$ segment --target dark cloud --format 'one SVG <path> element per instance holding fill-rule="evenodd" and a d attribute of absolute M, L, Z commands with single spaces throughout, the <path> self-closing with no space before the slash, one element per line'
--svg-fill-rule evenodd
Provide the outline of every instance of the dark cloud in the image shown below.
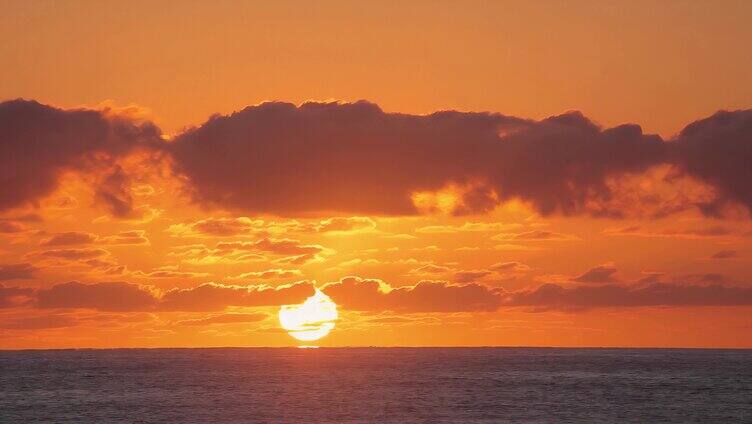
<path fill-rule="evenodd" d="M 454 281 L 458 283 L 468 283 L 476 281 L 484 278 L 493 274 L 493 272 L 489 270 L 462 270 L 454 273 Z"/>
<path fill-rule="evenodd" d="M 29 279 L 33 278 L 33 273 L 38 269 L 29 263 L 18 263 L 16 264 L 12 264 L 0 265 L 0 281 L 4 281 L 20 279 Z"/>
<path fill-rule="evenodd" d="M 26 227 L 19 223 L 11 221 L 0 221 L 0 233 L 8 233 L 6 234 L 15 233 L 19 233 L 25 231 Z"/>
<path fill-rule="evenodd" d="M 153 292 L 142 286 L 123 282 L 111 282 L 88 284 L 77 282 L 70 282 L 57 284 L 48 289 L 40 289 L 36 295 L 38 307 L 43 309 L 60 308 L 83 308 L 107 311 L 141 311 L 150 309 L 156 306 L 157 300 Z"/>
<path fill-rule="evenodd" d="M 616 281 L 615 276 L 617 270 L 614 266 L 606 265 L 602 265 L 593 268 L 574 278 L 572 281 L 584 283 L 608 283 Z"/>
<path fill-rule="evenodd" d="M 77 282 L 70 282 L 55 285 L 48 289 L 20 293 L 36 299 L 36 306 L 41 309 L 76 308 L 123 312 L 142 311 L 220 311 L 230 306 L 276 306 L 284 304 L 300 303 L 314 294 L 312 283 L 302 282 L 277 287 L 255 286 L 240 286 L 209 283 L 190 288 L 170 290 L 161 295 L 154 287 L 122 282 L 109 282 L 88 284 Z M 8 292 L 7 297 L 21 295 L 15 292 Z"/>
<path fill-rule="evenodd" d="M 614 217 L 643 212 L 659 204 L 665 214 L 696 206 L 709 215 L 720 215 L 733 203 L 752 208 L 752 141 L 752 110 L 719 113 L 691 124 L 668 143 L 657 136 L 643 134 L 639 126 L 631 124 L 602 129 L 576 111 L 538 121 L 525 120 L 492 113 L 438 112 L 428 115 L 386 113 L 373 103 L 306 103 L 300 106 L 276 102 L 252 106 L 227 116 L 215 116 L 201 126 L 185 131 L 166 144 L 155 126 L 109 112 L 58 109 L 31 101 L 16 100 L 0 103 L 0 211 L 35 202 L 56 188 L 59 175 L 66 170 L 107 169 L 95 190 L 96 197 L 115 217 L 132 218 L 135 213 L 129 178 L 115 161 L 140 146 L 169 154 L 175 173 L 185 178 L 191 198 L 202 205 L 259 213 L 298 215 L 331 212 L 387 214 L 416 214 L 424 209 L 415 205 L 415 194 L 452 189 L 457 200 L 451 212 L 455 214 L 483 213 L 510 199 L 523 200 L 543 214 L 585 214 Z M 662 202 L 660 190 L 647 187 L 632 200 L 616 182 L 648 171 L 659 165 L 671 165 L 677 169 L 663 179 L 670 187 L 677 175 L 693 177 L 716 191 L 710 199 L 681 195 Z M 364 225 L 338 219 L 325 224 L 335 230 Z M 6 221 L 0 231 L 19 231 Z M 241 230 L 206 228 L 209 233 Z"/>
<path fill-rule="evenodd" d="M 26 214 L 10 216 L 11 217 L 4 217 L 0 218 L 0 222 L 5 221 L 13 221 L 31 223 L 35 223 L 42 222 L 43 218 L 39 215 L 34 213 L 26 213 Z"/>
<path fill-rule="evenodd" d="M 209 218 L 198 221 L 190 225 L 190 228 L 196 232 L 209 235 L 218 236 L 232 236 L 252 233 L 254 229 L 260 222 L 254 221 L 246 217 L 240 217 L 238 218 Z"/>
<path fill-rule="evenodd" d="M 639 284 L 645 284 L 656 283 L 662 281 L 666 277 L 666 273 L 658 271 L 643 271 L 643 277 L 639 278 L 636 282 Z"/>
<path fill-rule="evenodd" d="M 149 240 L 146 236 L 146 232 L 143 230 L 130 230 L 128 231 L 123 231 L 113 235 L 99 238 L 98 241 L 104 244 L 113 245 L 140 245 L 149 244 Z"/>
<path fill-rule="evenodd" d="M 365 279 L 354 277 L 348 277 L 336 282 L 327 284 L 321 289 L 345 310 L 370 311 L 391 311 L 408 313 L 429 312 L 455 312 L 492 311 L 497 309 L 500 305 L 500 297 L 489 287 L 478 284 L 455 285 L 444 282 L 423 281 L 413 286 L 394 288 L 379 280 Z"/>
<path fill-rule="evenodd" d="M 679 229 L 648 229 L 636 225 L 620 228 L 609 228 L 603 232 L 608 235 L 623 236 L 656 237 L 695 239 L 725 237 L 739 235 L 739 232 L 725 226 L 719 225 L 714 225 L 706 227 Z"/>
<path fill-rule="evenodd" d="M 230 306 L 243 306 L 247 307 L 260 306 L 276 306 L 284 304 L 293 304 L 300 303 L 314 294 L 313 284 L 306 282 L 300 282 L 290 285 L 280 286 L 275 288 L 262 286 L 238 286 L 209 283 L 186 289 L 176 289 L 168 291 L 162 298 L 159 306 L 160 310 L 195 311 L 218 311 Z"/>
<path fill-rule="evenodd" d="M 367 217 L 336 217 L 331 219 L 322 220 L 316 228 L 316 231 L 324 233 L 329 232 L 342 232 L 364 230 L 373 229 L 376 227 L 376 223 L 371 219 Z"/>
<path fill-rule="evenodd" d="M 323 252 L 324 248 L 318 245 L 303 245 L 298 240 L 288 239 L 280 239 L 264 238 L 254 242 L 222 242 L 217 244 L 216 247 L 221 252 L 243 250 L 268 253 L 276 255 L 291 255 L 295 256 L 302 255 L 314 255 Z"/>
<path fill-rule="evenodd" d="M 31 203 L 50 193 L 57 187 L 59 174 L 67 170 L 80 170 L 98 167 L 133 150 L 136 146 L 152 144 L 160 139 L 159 130 L 151 123 L 137 123 L 127 118 L 91 110 L 64 110 L 40 104 L 34 101 L 14 100 L 0 103 L 0 211 Z"/>
<path fill-rule="evenodd" d="M 137 213 L 134 208 L 134 202 L 131 190 L 131 179 L 120 166 L 116 165 L 111 173 L 105 176 L 99 184 L 95 193 L 95 198 L 99 203 L 104 205 L 113 217 L 120 218 L 134 218 L 138 217 Z"/>
<path fill-rule="evenodd" d="M 526 272 L 530 270 L 530 267 L 527 265 L 519 262 L 513 261 L 508 262 L 501 262 L 492 265 L 488 268 L 499 273 L 516 272 Z"/>
<path fill-rule="evenodd" d="M 301 271 L 296 269 L 267 269 L 269 270 L 248 272 L 230 278 L 237 280 L 241 280 L 245 279 L 252 280 L 268 280 L 281 279 L 300 278 L 302 275 Z"/>
<path fill-rule="evenodd" d="M 421 266 L 410 271 L 411 274 L 443 274 L 452 270 L 452 269 L 446 266 L 439 265 L 433 264 L 428 264 Z"/>
<path fill-rule="evenodd" d="M 711 214 L 720 214 L 727 202 L 737 202 L 752 210 L 752 137 L 752 110 L 723 111 L 701 120 L 694 122 L 683 129 L 676 140 L 676 159 L 684 172 L 701 179 L 716 188 L 719 196 L 715 202 L 700 205 L 705 212 Z"/>
<path fill-rule="evenodd" d="M 703 283 L 721 283 L 728 282 L 728 278 L 724 275 L 719 273 L 707 273 L 703 274 L 694 274 L 683 277 L 688 280 Z"/>
<path fill-rule="evenodd" d="M 49 239 L 42 241 L 40 244 L 44 246 L 60 246 L 79 245 L 92 244 L 96 240 L 96 236 L 92 234 L 83 232 L 66 232 L 52 235 Z"/>
<path fill-rule="evenodd" d="M 668 283 L 656 282 L 629 285 L 611 284 L 562 286 L 555 284 L 545 284 L 536 288 L 509 292 L 474 283 L 457 285 L 444 282 L 422 281 L 413 286 L 393 287 L 379 280 L 349 277 L 325 285 L 321 289 L 344 310 L 375 312 L 389 311 L 407 313 L 491 312 L 504 307 L 527 307 L 533 310 L 567 310 L 572 311 L 596 308 L 621 308 L 663 306 L 667 307 L 732 306 L 752 306 L 752 287 L 742 287 L 710 283 L 714 279 L 698 279 L 706 283 Z M 88 309 L 117 312 L 183 311 L 188 312 L 218 312 L 230 307 L 258 307 L 300 303 L 314 293 L 314 287 L 309 281 L 275 287 L 262 286 L 243 286 L 209 283 L 189 288 L 175 289 L 162 293 L 153 287 L 121 282 L 88 284 L 71 282 L 55 285 L 47 289 L 36 289 L 0 286 L 0 308 L 31 306 L 41 309 Z M 257 317 L 246 316 L 221 318 L 217 316 L 186 325 L 200 325 L 229 322 L 251 322 Z"/>
<path fill-rule="evenodd" d="M 553 241 L 576 240 L 576 237 L 570 235 L 544 230 L 533 230 L 519 233 L 502 233 L 492 237 L 493 240 L 504 241 L 510 240 L 517 241 Z"/>
<path fill-rule="evenodd" d="M 263 313 L 229 313 L 225 314 L 215 315 L 202 318 L 179 321 L 177 324 L 189 326 L 201 326 L 221 324 L 229 324 L 246 323 L 262 321 L 268 317 L 268 315 Z"/>
<path fill-rule="evenodd" d="M 8 317 L 0 320 L 0 329 L 15 330 L 36 330 L 62 328 L 75 326 L 79 323 L 74 317 L 60 314 L 52 314 L 50 315 L 46 315 L 23 317 Z"/>
<path fill-rule="evenodd" d="M 308 103 L 299 107 L 286 103 L 268 103 L 250 107 L 229 116 L 216 116 L 200 127 L 178 136 L 171 145 L 176 171 L 190 178 L 193 198 L 200 202 L 249 211 L 294 214 L 327 210 L 395 214 L 416 213 L 409 195 L 415 190 L 437 189 L 454 177 L 464 177 L 462 170 L 481 153 L 478 148 L 498 141 L 497 133 L 500 124 L 520 121 L 498 115 L 443 112 L 427 116 L 387 114 L 371 103 L 359 102 L 351 104 Z"/>
<path fill-rule="evenodd" d="M 738 252 L 734 250 L 721 250 L 711 256 L 711 259 L 731 259 L 739 257 Z"/>
<path fill-rule="evenodd" d="M 126 266 L 120 265 L 115 261 L 108 258 L 96 258 L 92 259 L 85 260 L 81 263 L 89 266 L 96 269 L 100 272 L 110 275 L 120 275 L 124 274 L 126 270 Z"/>
<path fill-rule="evenodd" d="M 621 216 L 622 210 L 609 210 L 606 206 L 591 208 L 591 204 L 607 203 L 613 195 L 607 179 L 629 173 L 638 173 L 662 162 L 666 154 L 666 144 L 656 135 L 644 135 L 638 125 L 624 125 L 613 128 L 602 130 L 579 113 L 570 113 L 544 120 L 503 138 L 502 150 L 495 155 L 490 173 L 503 198 L 519 198 L 530 202 L 543 214 L 559 213 L 567 215 L 581 213 L 589 213 L 597 215 Z"/>
<path fill-rule="evenodd" d="M 103 249 L 93 248 L 68 248 L 66 249 L 54 249 L 42 251 L 37 254 L 40 256 L 46 258 L 60 259 L 73 261 L 91 259 L 108 255 L 109 252 Z"/>
<path fill-rule="evenodd" d="M 197 236 L 201 235 L 223 237 L 229 237 L 243 235 L 267 236 L 271 230 L 278 233 L 286 233 L 286 232 L 307 234 L 314 233 L 331 233 L 370 230 L 376 228 L 376 223 L 369 217 L 335 217 L 312 222 L 301 222 L 296 220 L 264 222 L 260 219 L 251 219 L 247 217 L 238 217 L 232 218 L 224 217 L 203 219 L 192 223 L 172 225 L 169 230 L 173 235 L 182 236 Z"/>
<path fill-rule="evenodd" d="M 33 300 L 34 294 L 34 289 L 15 287 L 6 287 L 0 283 L 0 308 L 10 308 L 24 305 Z"/>
<path fill-rule="evenodd" d="M 307 103 L 298 107 L 285 103 L 268 103 L 250 107 L 229 116 L 215 116 L 202 126 L 178 136 L 171 145 L 176 171 L 189 178 L 194 199 L 199 202 L 248 211 L 297 214 L 325 210 L 390 214 L 417 214 L 411 199 L 413 192 L 438 190 L 450 183 L 465 184 L 470 188 L 463 193 L 456 213 L 482 212 L 491 209 L 500 201 L 517 198 L 528 201 L 545 214 L 559 212 L 567 214 L 583 212 L 587 201 L 607 200 L 611 193 L 606 183 L 607 176 L 641 171 L 664 160 L 666 146 L 659 137 L 643 135 L 638 126 L 628 125 L 602 130 L 580 114 L 571 113 L 536 122 L 487 113 L 439 112 L 426 116 L 386 113 L 371 103 Z"/>
<path fill-rule="evenodd" d="M 416 320 L 404 317 L 390 316 L 385 317 L 380 317 L 368 319 L 368 323 L 385 324 L 395 324 L 408 323 L 416 321 Z"/>
<path fill-rule="evenodd" d="M 752 288 L 724 286 L 719 284 L 705 285 L 653 283 L 648 285 L 632 286 L 612 284 L 590 286 L 586 285 L 570 287 L 564 287 L 554 284 L 546 284 L 532 290 L 505 294 L 504 306 L 523 306 L 543 310 L 557 309 L 564 310 L 576 310 L 607 307 L 637 307 L 660 306 L 686 307 L 693 306 L 752 306 Z"/>
<path fill-rule="evenodd" d="M 180 271 L 169 269 L 162 269 L 149 272 L 136 271 L 130 275 L 139 277 L 152 278 L 193 278 L 206 277 L 210 275 L 207 273 L 192 272 L 184 271 Z"/>
<path fill-rule="evenodd" d="M 321 258 L 314 254 L 303 254 L 297 255 L 289 256 L 273 260 L 274 264 L 285 265 L 304 265 L 310 262 L 314 262 Z"/>

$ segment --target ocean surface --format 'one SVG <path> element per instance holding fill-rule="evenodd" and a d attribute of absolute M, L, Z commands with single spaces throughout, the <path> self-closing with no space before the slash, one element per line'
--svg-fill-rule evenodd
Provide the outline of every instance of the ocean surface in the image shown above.
<path fill-rule="evenodd" d="M 359 348 L 283 349 L 230 348 L 226 349 L 135 349 L 95 350 L 0 351 L 0 422 L 5 423 L 336 423 L 554 423 L 558 422 L 615 423 L 654 423 L 665 422 L 752 423 L 752 350 L 618 349 L 494 348 Z"/>

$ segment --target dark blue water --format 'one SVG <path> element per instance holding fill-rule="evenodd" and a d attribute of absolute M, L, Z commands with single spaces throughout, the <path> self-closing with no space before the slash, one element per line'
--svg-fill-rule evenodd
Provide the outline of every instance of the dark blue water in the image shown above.
<path fill-rule="evenodd" d="M 396 423 L 567 422 L 712 422 L 717 423 L 752 422 L 752 350 L 562 349 L 508 348 L 377 348 L 291 349 L 192 349 L 12 351 L 0 352 L 0 422 L 5 423 L 61 422 L 70 423 L 238 423 L 392 422 Z"/>

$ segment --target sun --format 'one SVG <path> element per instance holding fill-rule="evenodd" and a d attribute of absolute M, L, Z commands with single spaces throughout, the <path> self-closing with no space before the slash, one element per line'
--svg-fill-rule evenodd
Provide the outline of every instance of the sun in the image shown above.
<path fill-rule="evenodd" d="M 338 317 L 337 306 L 330 298 L 318 289 L 315 289 L 315 293 L 301 304 L 289 305 L 282 305 L 279 312 L 279 320 L 282 327 L 293 337 L 301 341 L 313 341 L 318 340 L 327 335 L 335 326 L 335 321 Z"/>

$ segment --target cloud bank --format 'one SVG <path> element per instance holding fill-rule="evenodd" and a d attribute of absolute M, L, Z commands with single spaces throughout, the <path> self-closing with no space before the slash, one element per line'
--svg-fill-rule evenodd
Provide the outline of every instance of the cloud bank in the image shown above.
<path fill-rule="evenodd" d="M 35 202 L 52 191 L 64 171 L 85 171 L 98 163 L 112 163 L 135 149 L 148 148 L 168 156 L 175 174 L 183 180 L 192 199 L 203 206 L 243 212 L 301 216 L 325 212 L 383 215 L 410 215 L 437 209 L 443 204 L 436 199 L 452 198 L 448 212 L 455 214 L 484 213 L 511 199 L 522 200 L 542 214 L 582 214 L 617 217 L 632 214 L 664 214 L 697 207 L 705 214 L 719 216 L 732 205 L 752 209 L 752 110 L 722 112 L 692 123 L 670 140 L 644 133 L 638 125 L 630 124 L 604 129 L 576 111 L 536 121 L 496 114 L 444 111 L 426 115 L 386 113 L 373 103 L 306 103 L 299 106 L 278 101 L 251 106 L 230 115 L 213 117 L 205 123 L 164 141 L 155 125 L 100 111 L 59 109 L 23 99 L 0 103 L 0 211 Z M 126 188 L 129 179 L 116 164 L 101 178 L 95 196 L 113 216 L 125 218 L 133 215 L 133 200 Z M 633 182 L 639 177 L 657 178 L 670 193 Z M 712 195 L 696 196 L 686 184 L 712 190 Z M 660 166 L 669 170 L 657 176 L 648 173 Z M 206 227 L 207 232 L 233 231 L 222 227 Z M 335 229 L 351 223 L 332 222 Z"/>
<path fill-rule="evenodd" d="M 0 103 L 0 212 L 37 201 L 54 190 L 62 173 L 66 171 L 82 171 L 100 167 L 141 147 L 156 148 L 161 139 L 159 129 L 151 123 L 136 122 L 127 117 L 93 110 L 75 109 L 65 110 L 26 100 L 14 100 Z"/>
<path fill-rule="evenodd" d="M 413 285 L 394 287 L 381 280 L 356 277 L 346 277 L 319 287 L 343 310 L 369 312 L 391 311 L 405 314 L 419 313 L 492 312 L 509 308 L 523 308 L 534 311 L 558 310 L 571 311 L 605 308 L 670 307 L 717 307 L 752 306 L 752 288 L 727 285 L 716 283 L 663 282 L 584 284 L 565 285 L 548 283 L 534 288 L 508 291 L 478 283 L 453 284 L 443 281 L 421 281 Z M 35 289 L 0 285 L 0 308 L 34 308 L 43 310 L 82 309 L 116 312 L 218 312 L 234 307 L 262 307 L 301 303 L 314 293 L 314 284 L 308 281 L 300 282 L 272 287 L 264 285 L 232 285 L 217 283 L 207 283 L 192 287 L 163 291 L 152 286 L 123 282 L 82 283 L 74 282 L 56 284 L 48 288 Z"/>
<path fill-rule="evenodd" d="M 112 282 L 92 283 L 68 282 L 54 285 L 50 288 L 34 290 L 14 287 L 0 287 L 0 306 L 15 306 L 10 300 L 12 296 L 18 296 L 22 294 L 30 299 L 31 304 L 40 309 L 90 309 L 102 311 L 134 312 L 139 311 L 220 311 L 228 307 L 278 306 L 284 304 L 300 303 L 314 293 L 312 283 L 304 282 L 279 286 L 275 288 L 260 285 L 252 286 L 242 286 L 208 283 L 189 288 L 177 289 L 161 292 L 154 287 L 124 282 Z"/>

